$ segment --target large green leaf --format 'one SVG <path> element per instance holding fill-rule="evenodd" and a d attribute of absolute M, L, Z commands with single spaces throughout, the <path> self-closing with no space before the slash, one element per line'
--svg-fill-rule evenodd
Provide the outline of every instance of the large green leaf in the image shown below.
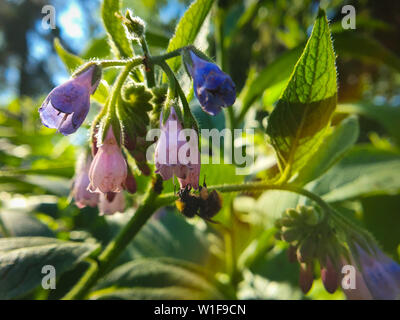
<path fill-rule="evenodd" d="M 38 247 L 38 246 L 54 244 L 59 244 L 60 242 L 61 241 L 55 238 L 41 237 L 11 237 L 13 238 L 9 238 L 0 240 L 0 251 L 2 255 L 3 253 L 22 248 Z"/>
<path fill-rule="evenodd" d="M 290 76 L 295 65 L 301 54 L 303 46 L 298 46 L 284 53 L 266 67 L 258 74 L 256 76 L 248 77 L 245 85 L 240 94 L 239 99 L 241 102 L 241 113 L 245 113 L 256 99 L 261 96 L 266 89 L 278 83 L 283 82 L 286 84 L 287 80 Z"/>
<path fill-rule="evenodd" d="M 8 236 L 16 237 L 37 236 L 49 237 L 53 237 L 54 235 L 51 229 L 37 219 L 31 214 L 25 212 L 14 210 L 2 210 L 0 213 L 0 219 L 1 219 L 5 229 L 8 231 Z M 4 236 L 0 230 L 0 237 Z"/>
<path fill-rule="evenodd" d="M 42 271 L 43 266 L 48 265 L 54 266 L 57 276 L 70 269 L 77 263 L 89 255 L 97 246 L 93 244 L 56 241 L 52 238 L 5 238 L 0 240 L 0 299 L 12 299 L 28 293 L 41 284 L 43 276 Z"/>
<path fill-rule="evenodd" d="M 303 185 L 319 177 L 338 161 L 343 157 L 344 153 L 350 149 L 356 142 L 359 134 L 359 129 L 357 117 L 352 116 L 344 120 L 331 132 L 327 136 L 321 145 L 317 153 L 308 161 L 307 165 L 300 170 L 299 174 L 295 179 L 295 183 Z"/>
<path fill-rule="evenodd" d="M 167 50 L 169 52 L 180 48 L 187 45 L 193 44 L 200 30 L 202 25 L 208 14 L 213 4 L 214 0 L 195 0 L 190 6 L 185 13 L 179 22 L 175 30 L 174 36 L 170 39 Z M 176 72 L 179 68 L 181 64 L 181 59 L 178 57 L 169 60 L 168 62 L 172 70 Z"/>
<path fill-rule="evenodd" d="M 117 17 L 115 13 L 120 13 L 121 7 L 121 0 L 104 0 L 102 6 L 102 16 L 103 22 L 110 39 L 112 48 L 116 56 L 120 58 L 128 58 L 133 56 L 133 51 L 126 33 L 126 30 L 122 23 L 122 20 Z"/>
<path fill-rule="evenodd" d="M 264 99 L 268 104 L 272 104 L 275 97 L 271 97 L 271 93 L 265 90 L 274 88 L 273 96 L 277 90 L 283 90 L 284 86 L 289 78 L 293 67 L 301 54 L 304 43 L 301 43 L 278 57 L 278 58 L 264 68 L 261 72 L 254 76 L 249 76 L 243 89 L 240 94 L 239 99 L 241 102 L 241 114 L 244 115 L 250 107 L 254 101 L 260 97 L 264 92 Z M 339 58 L 343 57 L 356 59 L 370 63 L 379 64 L 383 64 L 395 70 L 400 71 L 400 58 L 373 38 L 367 35 L 352 31 L 344 31 L 340 23 L 334 32 L 332 28 L 332 35 L 334 42 L 336 51 Z"/>
<path fill-rule="evenodd" d="M 72 73 L 80 66 L 85 62 L 83 59 L 67 51 L 61 44 L 58 38 L 54 38 L 54 47 L 57 53 L 64 64 L 70 73 Z M 96 91 L 93 96 L 96 101 L 103 104 L 106 100 L 108 96 L 108 84 L 102 79 Z"/>
<path fill-rule="evenodd" d="M 398 194 L 400 191 L 400 154 L 395 152 L 380 149 L 370 146 L 357 146 L 352 149 L 340 162 L 333 167 L 324 175 L 314 183 L 310 184 L 310 189 L 314 192 L 322 196 L 326 200 L 332 202 L 355 198 L 360 196 L 380 194 Z"/>
<path fill-rule="evenodd" d="M 268 120 L 267 132 L 278 157 L 279 164 L 283 174 L 283 180 L 286 180 L 304 166 L 317 150 L 323 139 L 330 122 L 331 116 L 336 106 L 337 94 L 335 55 L 333 48 L 327 19 L 323 10 L 320 10 L 311 35 L 301 56 L 297 63 L 286 88 Z"/>
<path fill-rule="evenodd" d="M 339 55 L 358 59 L 369 62 L 387 65 L 397 71 L 400 71 L 400 58 L 372 37 L 363 34 L 359 32 L 348 31 L 333 34 L 335 46 Z"/>
<path fill-rule="evenodd" d="M 180 259 L 204 265 L 205 266 L 212 262 L 213 258 L 212 254 L 208 249 L 211 244 L 207 237 L 207 232 L 198 229 L 192 224 L 181 214 L 175 210 L 169 210 L 165 209 L 157 219 L 153 219 L 143 227 L 141 231 L 135 238 L 133 242 L 129 245 L 128 249 L 131 259 L 157 257 L 167 257 Z"/>
<path fill-rule="evenodd" d="M 371 120 L 379 122 L 387 131 L 391 135 L 393 136 L 397 143 L 400 144 L 400 108 L 396 107 L 389 106 L 383 105 L 380 106 L 365 102 L 361 102 L 356 104 L 338 104 L 338 112 L 355 113 L 366 117 Z"/>
<path fill-rule="evenodd" d="M 188 263 L 180 260 L 170 259 L 138 259 L 118 267 L 102 280 L 96 288 L 97 291 L 92 293 L 91 298 L 98 299 L 204 299 L 220 299 L 224 298 L 223 294 L 218 290 L 214 284 L 214 280 L 204 271 L 201 266 Z"/>

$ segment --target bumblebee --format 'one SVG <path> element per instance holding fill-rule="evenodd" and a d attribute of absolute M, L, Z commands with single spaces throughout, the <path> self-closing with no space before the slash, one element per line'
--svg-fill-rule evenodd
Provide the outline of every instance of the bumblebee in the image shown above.
<path fill-rule="evenodd" d="M 191 218 L 196 215 L 209 222 L 217 223 L 211 219 L 219 212 L 222 207 L 222 199 L 215 189 L 210 192 L 208 190 L 205 183 L 199 187 L 199 194 L 192 194 L 190 184 L 180 190 L 178 194 L 179 198 L 176 202 L 177 209 L 186 217 Z"/>

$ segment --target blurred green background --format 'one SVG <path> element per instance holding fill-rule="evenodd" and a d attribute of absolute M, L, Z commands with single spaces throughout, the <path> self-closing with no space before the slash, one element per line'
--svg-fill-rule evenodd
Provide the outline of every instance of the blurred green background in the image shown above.
<path fill-rule="evenodd" d="M 215 43 L 215 26 L 212 20 L 208 21 L 202 46 L 231 75 L 242 97 L 246 96 L 251 108 L 245 119 L 245 126 L 263 130 L 266 118 L 276 102 L 311 30 L 319 4 L 326 9 L 330 20 L 337 57 L 339 96 L 336 121 L 349 113 L 358 115 L 360 128 L 356 149 L 349 155 L 362 160 L 352 167 L 341 162 L 331 170 L 347 169 L 340 174 L 371 174 L 371 187 L 364 192 L 362 181 L 353 185 L 354 195 L 332 200 L 338 208 L 350 211 L 377 239 L 385 251 L 398 261 L 397 249 L 400 242 L 400 188 L 386 188 L 374 174 L 376 169 L 366 160 L 373 159 L 387 168 L 387 175 L 397 182 L 400 178 L 398 170 L 400 135 L 400 2 L 387 0 L 373 1 L 298 1 L 294 0 L 260 1 L 221 0 L 217 3 L 223 14 L 223 44 L 227 53 L 225 61 L 219 61 Z M 41 236 L 106 244 L 129 218 L 149 180 L 142 176 L 138 177 L 138 200 L 130 200 L 131 208 L 127 214 L 104 218 L 98 216 L 97 209 L 87 208 L 80 210 L 70 201 L 69 192 L 77 154 L 88 139 L 88 127 L 83 127 L 73 136 L 65 137 L 41 126 L 37 110 L 43 99 L 52 88 L 66 80 L 70 76 L 53 48 L 53 40 L 58 37 L 66 50 L 85 58 L 107 58 L 111 55 L 100 16 L 101 1 L 70 0 L 66 1 L 0 0 L 0 236 Z M 302 298 L 325 299 L 343 298 L 341 291 L 332 296 L 324 291 L 320 281 L 305 298 L 297 287 L 298 267 L 288 263 L 285 253 L 286 247 L 263 232 L 271 228 L 273 221 L 289 203 L 295 205 L 299 199 L 284 192 L 263 193 L 256 199 L 242 195 L 233 202 L 235 215 L 231 226 L 236 233 L 234 248 L 237 256 L 262 233 L 265 238 L 265 254 L 245 272 L 237 294 L 224 287 L 207 294 L 197 288 L 194 297 L 298 299 Z M 174 258 L 201 265 L 224 284 L 224 238 L 222 233 L 199 220 L 189 221 L 181 217 L 173 207 L 160 211 L 126 250 L 118 265 L 140 258 Z M 125 0 L 122 4 L 147 21 L 147 37 L 151 50 L 156 53 L 164 51 L 177 23 L 191 1 L 171 0 Z M 61 298 L 87 267 L 87 262 L 83 261 L 61 277 L 56 291 L 38 289 L 21 296 L 28 298 Z M 98 285 L 94 298 L 143 298 L 143 293 L 102 290 L 115 283 L 110 279 Z M 343 30 L 341 7 L 346 4 L 355 5 L 357 16 L 357 30 Z M 56 29 L 43 30 L 41 9 L 46 3 L 56 7 Z M 191 103 L 202 127 L 225 127 L 223 114 L 213 119 L 202 114 L 196 102 Z M 210 184 L 227 182 L 222 178 L 229 176 L 228 171 L 206 175 Z M 329 176 L 319 182 L 320 194 L 328 194 L 331 190 Z M 264 72 L 257 87 L 245 85 Z M 270 156 L 272 151 L 263 149 L 257 156 Z M 126 278 L 120 282 L 126 287 L 135 282 Z M 265 146 L 261 133 L 257 133 L 260 148 Z M 151 297 L 169 297 L 160 290 Z M 100 108 L 96 104 L 91 110 L 90 119 Z M 111 81 L 116 74 L 111 71 L 105 76 Z M 232 181 L 240 182 L 251 177 L 243 177 L 238 180 L 233 177 Z M 188 275 L 187 283 L 194 280 Z M 147 280 L 141 276 L 145 287 Z"/>

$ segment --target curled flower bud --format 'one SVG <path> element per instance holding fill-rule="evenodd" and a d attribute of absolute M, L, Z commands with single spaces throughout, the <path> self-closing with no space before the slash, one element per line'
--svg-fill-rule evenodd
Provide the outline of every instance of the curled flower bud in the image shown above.
<path fill-rule="evenodd" d="M 299 284 L 300 287 L 304 294 L 306 294 L 311 288 L 313 283 L 314 277 L 313 275 L 312 264 L 300 264 Z"/>
<path fill-rule="evenodd" d="M 131 172 L 128 172 L 125 182 L 125 188 L 129 193 L 134 194 L 136 192 L 137 188 L 136 180 Z"/>
<path fill-rule="evenodd" d="M 64 135 L 68 135 L 75 132 L 81 125 L 87 116 L 90 106 L 90 95 L 93 94 L 99 84 L 101 72 L 100 68 L 96 65 L 92 64 L 85 70 L 79 74 L 77 76 L 58 86 L 51 91 L 39 109 L 40 117 L 43 124 L 47 127 L 56 129 Z"/>
<path fill-rule="evenodd" d="M 124 157 L 113 133 L 112 126 L 108 130 L 107 135 L 103 143 L 99 148 L 92 163 L 89 173 L 90 184 L 88 189 L 92 192 L 100 192 L 104 193 L 111 192 L 119 192 L 124 189 L 124 184 L 127 177 L 127 165 Z"/>
<path fill-rule="evenodd" d="M 323 283 L 326 290 L 331 294 L 335 292 L 337 288 L 339 283 L 338 272 L 332 262 L 328 257 L 327 260 L 324 266 L 322 266 L 321 271 L 321 279 Z"/>
<path fill-rule="evenodd" d="M 175 175 L 179 178 L 184 179 L 186 178 L 188 171 L 188 166 L 179 162 L 179 149 L 187 142 L 184 140 L 182 141 L 178 139 L 180 133 L 183 129 L 182 125 L 179 121 L 173 106 L 165 125 L 160 124 L 161 130 L 161 136 L 157 142 L 155 153 L 155 159 L 156 173 L 160 174 L 163 180 L 168 180 Z"/>
<path fill-rule="evenodd" d="M 190 63 L 186 63 L 187 68 L 193 80 L 193 85 L 195 94 L 200 103 L 203 110 L 212 115 L 216 115 L 220 112 L 222 107 L 228 107 L 234 104 L 236 97 L 235 85 L 229 75 L 225 73 L 215 64 L 202 59 L 196 55 L 193 51 L 189 51 L 190 59 Z"/>
<path fill-rule="evenodd" d="M 145 33 L 145 23 L 141 18 L 136 16 L 132 16 L 132 12 L 129 10 L 127 10 L 125 16 L 124 23 L 130 33 L 132 33 L 134 37 L 142 37 Z"/>
<path fill-rule="evenodd" d="M 99 211 L 101 216 L 102 215 L 111 215 L 117 212 L 124 212 L 125 208 L 125 198 L 123 192 L 118 192 L 120 193 L 114 193 L 109 198 L 109 193 L 105 194 L 100 194 Z"/>
<path fill-rule="evenodd" d="M 94 193 L 89 192 L 87 189 L 90 181 L 89 180 L 88 172 L 92 161 L 92 155 L 88 154 L 78 160 L 75 178 L 73 184 L 72 195 L 78 208 L 82 208 L 86 206 L 94 207 L 98 204 L 99 200 L 99 195 Z"/>
<path fill-rule="evenodd" d="M 290 245 L 288 249 L 287 250 L 287 254 L 289 262 L 292 263 L 296 262 L 297 260 L 296 252 L 297 248 L 294 246 Z"/>

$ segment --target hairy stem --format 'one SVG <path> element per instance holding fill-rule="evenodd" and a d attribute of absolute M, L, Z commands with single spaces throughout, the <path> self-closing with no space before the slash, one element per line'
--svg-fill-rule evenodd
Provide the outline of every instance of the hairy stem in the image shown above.
<path fill-rule="evenodd" d="M 163 200 L 158 201 L 158 192 L 152 187 L 147 193 L 142 203 L 129 221 L 120 232 L 115 239 L 111 241 L 98 257 L 97 264 L 92 264 L 80 280 L 63 299 L 69 300 L 74 299 L 82 299 L 86 297 L 92 287 L 96 284 L 99 279 L 107 273 L 120 255 L 149 219 L 156 210 L 165 204 Z"/>
<path fill-rule="evenodd" d="M 148 47 L 147 42 L 144 36 L 141 36 L 139 40 L 141 46 L 144 54 L 145 56 L 146 68 L 145 72 L 146 76 L 147 87 L 151 88 L 155 86 L 155 84 L 154 65 L 152 61 L 150 52 Z"/>
<path fill-rule="evenodd" d="M 124 60 L 103 60 L 98 63 L 100 67 L 104 68 L 115 67 L 123 67 L 135 60 L 143 60 L 143 57 L 133 57 L 135 58 Z"/>
<path fill-rule="evenodd" d="M 107 273 L 120 255 L 145 224 L 154 212 L 161 207 L 172 203 L 178 197 L 174 194 L 165 194 L 160 196 L 153 186 L 147 193 L 143 202 L 137 210 L 130 220 L 120 232 L 115 239 L 111 241 L 98 257 L 97 264 L 93 263 L 79 281 L 63 299 L 82 299 L 86 297 L 92 287 L 96 284 L 99 279 Z M 325 210 L 330 211 L 330 207 L 318 196 L 306 190 L 290 185 L 277 185 L 255 182 L 257 183 L 251 183 L 235 185 L 219 185 L 207 187 L 208 189 L 223 192 L 258 191 L 263 190 L 283 190 L 297 193 L 305 196 L 313 200 Z"/>
<path fill-rule="evenodd" d="M 288 184 L 280 185 L 272 184 L 268 184 L 264 182 L 253 182 L 251 183 L 238 184 L 226 185 L 227 184 L 222 185 L 208 186 L 207 188 L 210 190 L 215 190 L 223 193 L 228 192 L 258 191 L 269 190 L 279 190 L 293 192 L 305 196 L 310 199 L 317 203 L 322 209 L 331 213 L 331 209 L 327 203 L 321 198 L 317 195 L 307 190 L 303 189 L 299 187 Z M 177 196 L 172 193 L 159 196 L 162 200 L 166 202 L 168 201 L 173 202 Z"/>

